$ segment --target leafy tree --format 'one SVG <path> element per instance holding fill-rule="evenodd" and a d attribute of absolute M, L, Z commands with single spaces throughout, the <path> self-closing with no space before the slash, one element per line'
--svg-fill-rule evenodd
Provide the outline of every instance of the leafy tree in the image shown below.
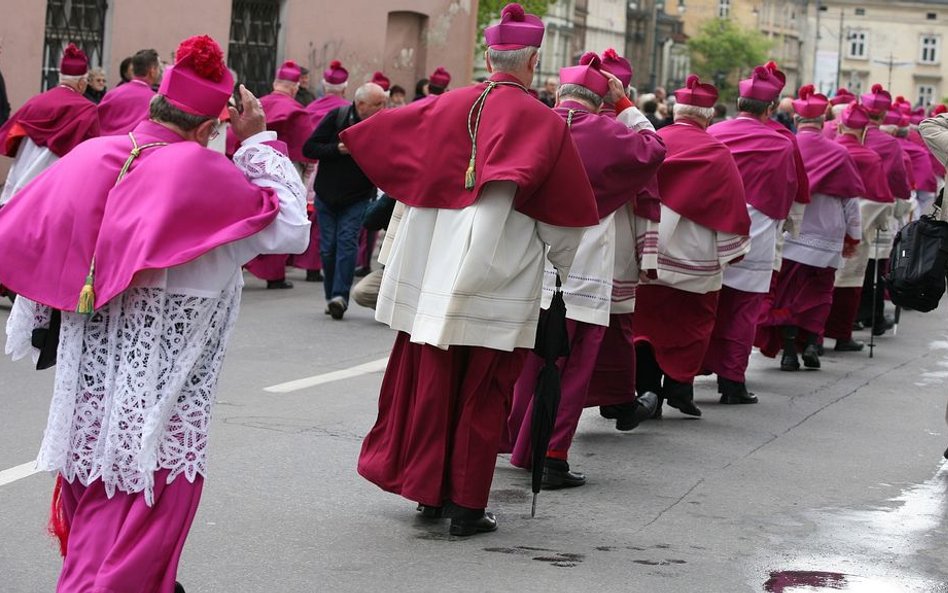
<path fill-rule="evenodd" d="M 503 8 L 513 0 L 480 0 L 478 4 L 477 25 L 478 29 L 477 44 L 478 50 L 483 51 L 483 33 L 485 28 L 494 20 L 500 17 Z M 535 14 L 541 17 L 545 16 L 550 6 L 558 0 L 517 0 L 527 13 L 531 14 Z"/>
<path fill-rule="evenodd" d="M 722 101 L 729 101 L 735 99 L 737 95 L 736 82 L 740 74 L 745 74 L 754 67 L 765 62 L 772 43 L 760 32 L 743 28 L 731 19 L 715 19 L 706 22 L 700 28 L 698 34 L 687 40 L 693 70 L 703 78 L 713 80 L 718 87 Z"/>

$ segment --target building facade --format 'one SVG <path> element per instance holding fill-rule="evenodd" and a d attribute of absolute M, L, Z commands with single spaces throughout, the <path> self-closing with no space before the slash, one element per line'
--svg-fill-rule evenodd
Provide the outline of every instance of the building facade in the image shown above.
<path fill-rule="evenodd" d="M 808 38 L 803 51 L 813 59 L 803 65 L 807 75 L 822 91 L 831 91 L 841 85 L 855 93 L 865 92 L 875 83 L 882 83 L 894 96 L 901 95 L 915 104 L 927 106 L 944 101 L 948 95 L 948 62 L 943 57 L 948 10 L 948 0 L 818 0 L 810 3 L 807 14 L 808 25 L 814 33 Z"/>
<path fill-rule="evenodd" d="M 294 0 L 111 0 L 0 0 L 0 38 L 3 44 L 0 65 L 14 109 L 31 96 L 55 84 L 62 47 L 73 41 L 85 49 L 93 65 L 105 67 L 110 88 L 119 81 L 119 63 L 139 49 L 154 48 L 170 64 L 177 44 L 187 36 L 206 33 L 218 41 L 227 54 L 228 64 L 254 92 L 267 92 L 278 64 L 290 58 L 314 72 L 314 83 L 331 60 L 340 59 L 350 73 L 350 93 L 376 70 L 384 71 L 392 81 L 411 92 L 417 80 L 428 76 L 437 66 L 445 66 L 459 86 L 470 82 L 478 0 L 352 0 L 345 2 Z"/>

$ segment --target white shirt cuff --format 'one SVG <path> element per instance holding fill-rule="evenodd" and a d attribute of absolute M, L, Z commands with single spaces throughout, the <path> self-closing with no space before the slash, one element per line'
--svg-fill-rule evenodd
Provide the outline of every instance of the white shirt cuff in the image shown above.
<path fill-rule="evenodd" d="M 244 140 L 241 144 L 243 146 L 254 144 L 260 144 L 277 140 L 277 132 L 266 130 L 256 134 Z"/>

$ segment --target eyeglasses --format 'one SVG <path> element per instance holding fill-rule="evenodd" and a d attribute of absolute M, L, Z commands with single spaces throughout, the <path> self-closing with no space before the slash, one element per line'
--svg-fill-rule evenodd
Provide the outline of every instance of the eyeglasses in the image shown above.
<path fill-rule="evenodd" d="M 209 142 L 214 140 L 218 138 L 224 128 L 224 122 L 218 121 L 208 138 Z"/>

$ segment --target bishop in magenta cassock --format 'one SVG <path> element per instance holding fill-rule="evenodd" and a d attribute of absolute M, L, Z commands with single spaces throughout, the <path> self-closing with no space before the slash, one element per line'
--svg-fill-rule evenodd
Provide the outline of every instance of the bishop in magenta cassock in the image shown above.
<path fill-rule="evenodd" d="M 496 460 L 516 380 L 535 341 L 546 258 L 566 279 L 585 227 L 599 224 L 596 201 L 565 120 L 527 93 L 534 77 L 544 28 L 541 19 L 510 3 L 503 9 L 500 23 L 485 30 L 489 81 L 445 93 L 437 99 L 386 111 L 343 131 L 342 139 L 363 171 L 380 189 L 405 205 L 385 265 L 375 317 L 398 332 L 382 384 L 378 420 L 365 439 L 358 465 L 359 474 L 382 488 L 421 504 L 419 510 L 428 517 L 452 516 L 451 534 L 464 536 L 497 529 L 493 515 L 485 511 Z"/>
<path fill-rule="evenodd" d="M 602 71 L 600 57 L 590 52 L 583 56 L 578 66 L 561 69 L 556 111 L 567 123 L 597 200 L 599 225 L 586 229 L 563 287 L 570 347 L 569 354 L 559 360 L 562 382 L 560 403 L 545 461 L 542 486 L 547 489 L 584 485 L 585 475 L 569 470 L 568 452 L 585 404 L 597 357 L 610 319 L 614 273 L 632 263 L 638 272 L 642 265 L 653 270 L 656 262 L 627 261 L 635 258 L 636 222 L 633 198 L 654 176 L 665 155 L 664 145 L 646 118 L 625 95 L 625 88 L 619 79 Z M 532 399 L 544 360 L 531 352 L 516 385 L 508 429 L 512 444 L 511 464 L 529 470 L 532 457 L 531 438 Z M 548 264 L 545 276 L 544 305 L 552 299 L 557 273 L 553 266 Z M 617 117 L 602 117 L 597 113 L 606 99 Z"/>
<path fill-rule="evenodd" d="M 840 87 L 836 92 L 833 97 L 829 98 L 830 106 L 827 119 L 824 123 L 823 132 L 824 136 L 832 140 L 836 138 L 838 131 L 839 117 L 849 104 L 859 101 L 857 97 L 844 87 Z"/>
<path fill-rule="evenodd" d="M 69 44 L 65 50 L 60 63 L 60 76 L 59 85 L 30 99 L 10 117 L 0 129 L 0 154 L 14 159 L 0 196 L 0 206 L 4 205 L 21 189 L 37 176 L 83 141 L 99 135 L 99 119 L 96 112 L 96 105 L 82 96 L 87 84 L 88 59 L 85 54 L 73 44 Z"/>
<path fill-rule="evenodd" d="M 306 109 L 310 119 L 310 134 L 317 128 L 326 114 L 340 107 L 345 107 L 351 103 L 344 96 L 348 84 L 349 74 L 340 61 L 334 59 L 323 73 L 322 84 L 324 95 L 309 104 Z M 308 199 L 308 207 L 311 224 L 311 237 L 309 246 L 304 253 L 291 256 L 288 263 L 292 266 L 306 270 L 306 280 L 310 282 L 322 280 L 322 264 L 320 252 L 320 236 L 315 204 L 315 193 L 311 190 Z M 305 185 L 312 190 L 315 179 L 315 167 L 319 164 L 314 162 L 314 166 L 306 168 Z"/>
<path fill-rule="evenodd" d="M 174 592 L 178 561 L 202 494 L 208 450 L 208 430 L 224 355 L 238 314 L 242 283 L 241 264 L 260 252 L 303 250 L 308 237 L 304 189 L 275 133 L 265 131 L 263 115 L 255 98 L 242 87 L 243 116 L 230 109 L 234 129 L 243 143 L 232 162 L 205 147 L 220 125 L 218 117 L 231 95 L 234 84 L 217 43 L 205 36 L 183 41 L 152 105 L 149 120 L 139 123 L 130 135 L 103 137 L 83 143 L 24 188 L 0 212 L 0 250 L 11 265 L 0 270 L 0 280 L 20 294 L 7 322 L 7 351 L 16 358 L 32 354 L 37 333 L 58 344 L 53 398 L 36 467 L 58 475 L 51 523 L 60 539 L 64 560 L 57 591 Z"/>
<path fill-rule="evenodd" d="M 804 342 L 803 363 L 807 368 L 820 368 L 818 343 L 831 308 L 835 276 L 843 258 L 853 257 L 862 235 L 858 198 L 866 193 L 855 163 L 845 148 L 822 135 L 824 120 L 829 100 L 824 96 L 815 92 L 813 85 L 804 85 L 793 103 L 797 121 L 797 139 L 809 181 L 812 202 L 806 207 L 798 237 L 786 232 L 782 266 L 777 279 L 775 289 L 766 303 L 761 319 L 756 343 L 764 355 L 773 356 L 782 349 L 781 370 L 795 371 L 800 368 L 797 342 Z"/>
<path fill-rule="evenodd" d="M 296 166 L 298 174 L 302 176 L 308 160 L 302 153 L 302 146 L 312 132 L 311 119 L 305 108 L 295 100 L 301 74 L 299 66 L 294 61 L 286 61 L 279 68 L 274 81 L 272 92 L 259 98 L 266 117 L 268 130 L 276 132 L 278 138 L 286 144 L 289 156 Z M 268 289 L 279 289 L 292 288 L 293 284 L 285 279 L 287 262 L 291 256 L 287 254 L 260 255 L 246 265 L 247 270 L 257 277 L 266 281 Z"/>
<path fill-rule="evenodd" d="M 137 51 L 132 58 L 133 78 L 127 83 L 115 87 L 108 92 L 98 106 L 98 111 L 102 135 L 126 135 L 149 116 L 149 106 L 156 93 L 151 88 L 161 80 L 162 68 L 158 53 L 153 48 Z"/>
<path fill-rule="evenodd" d="M 701 415 L 694 403 L 693 378 L 700 372 L 711 337 L 725 268 L 749 252 L 751 222 L 746 205 L 741 175 L 729 149 L 706 131 L 714 114 L 713 107 L 718 98 L 717 88 L 690 75 L 686 87 L 675 91 L 674 123 L 658 131 L 669 150 L 658 174 L 662 210 L 658 241 L 658 275 L 638 288 L 635 331 L 637 375 L 637 387 L 640 392 L 652 390 L 663 395 L 671 406 L 691 415 Z"/>
<path fill-rule="evenodd" d="M 763 298 L 770 290 L 775 261 L 778 236 L 798 194 L 798 180 L 794 157 L 794 147 L 790 140 L 767 124 L 775 102 L 784 86 L 784 76 L 769 68 L 760 65 L 752 72 L 752 77 L 739 82 L 738 116 L 734 119 L 716 124 L 708 128 L 708 133 L 726 145 L 733 155 L 742 177 L 751 225 L 751 249 L 741 262 L 732 265 L 725 270 L 717 317 L 704 365 L 705 369 L 718 375 L 718 386 L 723 404 L 757 403 L 757 398 L 746 390 L 745 373 L 752 349 Z"/>
<path fill-rule="evenodd" d="M 870 120 L 868 109 L 861 105 L 852 102 L 838 119 L 838 135 L 835 141 L 846 149 L 856 166 L 864 191 L 859 197 L 861 228 L 860 241 L 852 258 L 844 259 L 836 274 L 831 309 L 825 325 L 824 336 L 835 339 L 834 351 L 861 351 L 864 343 L 853 340 L 852 334 L 860 303 L 866 269 L 879 231 L 885 228 L 892 214 L 894 199 L 888 184 L 882 161 L 878 154 L 863 144 L 866 130 Z"/>

